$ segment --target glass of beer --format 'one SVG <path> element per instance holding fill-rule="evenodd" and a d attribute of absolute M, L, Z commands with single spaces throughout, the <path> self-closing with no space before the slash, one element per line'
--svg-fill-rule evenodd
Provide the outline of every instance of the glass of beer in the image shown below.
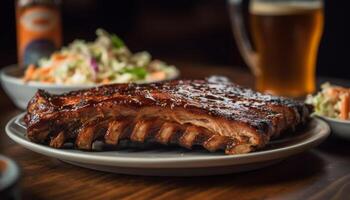
<path fill-rule="evenodd" d="M 249 3 L 250 35 L 253 41 L 254 49 L 249 39 L 250 38 L 245 29 L 242 14 L 242 2 L 245 0 L 229 0 L 229 6 L 234 35 L 242 55 L 247 64 L 256 78 L 256 89 L 259 91 L 283 96 L 296 97 L 301 97 L 315 91 L 315 77 L 317 54 L 319 45 L 323 30 L 324 17 L 323 12 L 323 0 L 251 0 Z"/>

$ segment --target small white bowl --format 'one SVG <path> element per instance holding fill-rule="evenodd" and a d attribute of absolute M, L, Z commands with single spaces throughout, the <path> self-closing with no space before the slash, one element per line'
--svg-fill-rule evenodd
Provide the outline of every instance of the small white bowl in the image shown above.
<path fill-rule="evenodd" d="M 2 155 L 0 155 L 0 199 L 20 199 L 19 189 L 17 183 L 19 179 L 20 175 L 20 170 L 16 163 L 14 161 L 9 158 Z"/>
<path fill-rule="evenodd" d="M 68 85 L 48 84 L 37 82 L 29 82 L 25 83 L 21 78 L 24 74 L 24 70 L 20 68 L 16 65 L 11 65 L 1 70 L 0 74 L 0 78 L 2 86 L 7 94 L 12 100 L 16 106 L 22 109 L 26 109 L 28 103 L 37 91 L 38 89 L 42 89 L 47 91 L 53 94 L 60 94 L 72 91 L 77 90 L 85 89 L 94 87 L 99 86 L 94 84 L 84 85 Z M 173 76 L 168 78 L 167 80 L 172 80 L 178 78 L 179 74 L 177 73 Z"/>
<path fill-rule="evenodd" d="M 344 139 L 350 140 L 350 120 L 342 120 L 328 117 L 316 114 L 314 115 L 324 120 L 328 123 L 331 128 L 332 134 Z"/>

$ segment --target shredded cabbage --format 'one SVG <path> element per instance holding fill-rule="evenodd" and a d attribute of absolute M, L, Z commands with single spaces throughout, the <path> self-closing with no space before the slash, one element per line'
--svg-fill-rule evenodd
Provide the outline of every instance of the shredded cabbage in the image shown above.
<path fill-rule="evenodd" d="M 310 95 L 306 98 L 306 103 L 310 104 L 314 106 L 314 110 L 316 114 L 333 118 L 338 118 L 340 113 L 340 104 L 342 100 L 342 95 L 344 94 L 343 89 L 338 89 L 342 87 L 334 86 L 330 85 L 329 83 L 326 83 L 321 86 L 322 90 L 315 95 L 314 96 Z"/>

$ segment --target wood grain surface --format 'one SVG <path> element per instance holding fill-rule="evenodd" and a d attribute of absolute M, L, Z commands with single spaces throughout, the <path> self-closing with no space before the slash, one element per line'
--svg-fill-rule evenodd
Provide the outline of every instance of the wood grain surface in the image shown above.
<path fill-rule="evenodd" d="M 318 147 L 312 150 L 290 158 L 276 165 L 250 172 L 218 176 L 200 177 L 151 177 L 122 175 L 100 172 L 77 167 L 65 163 L 58 160 L 29 151 L 11 141 L 5 134 L 4 127 L 8 120 L 20 112 L 10 101 L 2 91 L 0 91 L 0 152 L 12 158 L 20 165 L 22 172 L 20 183 L 21 194 L 23 199 L 33 199 L 37 200 L 44 199 L 68 199 L 72 200 L 89 199 L 164 199 L 168 200 L 173 199 L 304 199 L 318 200 L 329 199 L 335 200 L 350 199 L 350 142 L 331 137 Z M 236 82 L 252 87 L 252 78 L 249 73 L 231 68 L 216 67 L 212 66 L 192 67 L 184 65 L 181 69 L 184 78 L 198 78 L 213 74 L 226 75 Z"/>

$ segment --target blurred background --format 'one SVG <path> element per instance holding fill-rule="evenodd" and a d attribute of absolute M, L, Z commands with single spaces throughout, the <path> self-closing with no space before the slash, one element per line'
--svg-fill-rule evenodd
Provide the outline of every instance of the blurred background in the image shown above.
<path fill-rule="evenodd" d="M 95 30 L 100 27 L 117 34 L 124 39 L 129 48 L 133 51 L 147 50 L 155 57 L 170 63 L 187 67 L 205 65 L 235 67 L 248 70 L 239 53 L 232 35 L 230 22 L 225 0 L 178 0 L 174 1 L 154 0 L 129 0 L 125 1 L 105 0 L 62 0 L 63 36 L 65 45 L 78 38 L 92 41 L 95 37 Z M 319 52 L 317 74 L 323 76 L 343 78 L 350 78 L 349 50 L 350 46 L 350 32 L 348 20 L 350 16 L 349 8 L 350 0 L 325 0 L 325 30 Z M 1 29 L 0 36 L 0 67 L 15 63 L 17 59 L 16 54 L 16 40 L 14 0 L 0 0 L 0 25 Z"/>

